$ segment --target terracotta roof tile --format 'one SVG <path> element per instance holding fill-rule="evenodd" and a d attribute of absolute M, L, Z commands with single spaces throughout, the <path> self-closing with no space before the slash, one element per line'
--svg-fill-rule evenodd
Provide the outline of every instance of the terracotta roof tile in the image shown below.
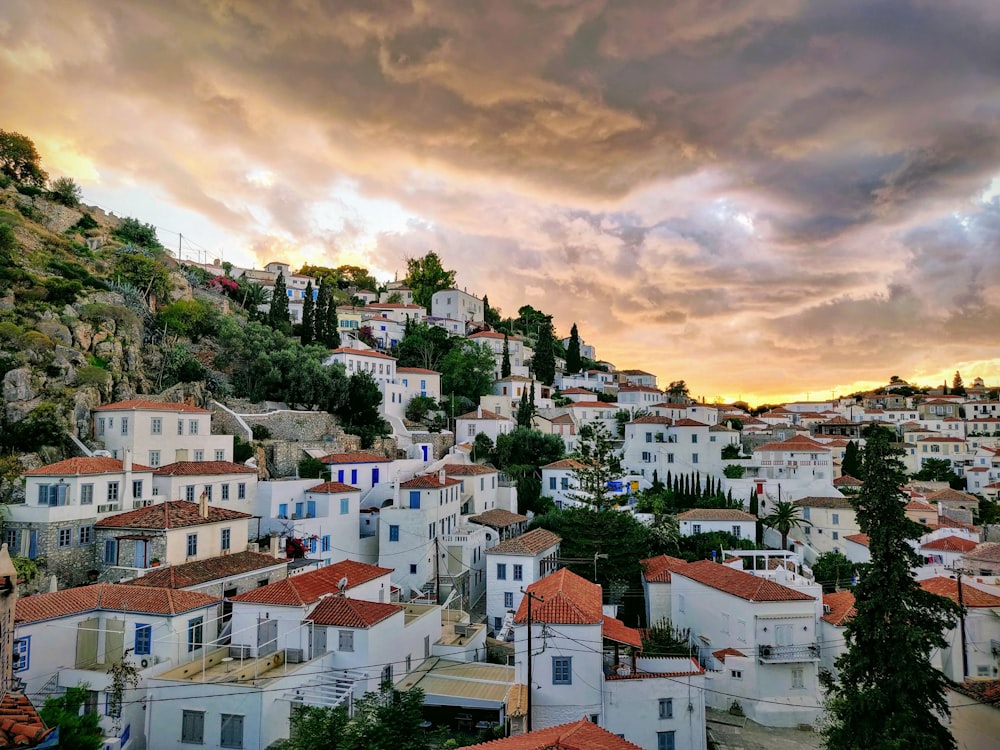
<path fill-rule="evenodd" d="M 746 658 L 746 654 L 734 648 L 727 647 L 723 649 L 713 652 L 713 656 L 719 661 L 724 662 L 727 656 Z"/>
<path fill-rule="evenodd" d="M 350 560 L 343 561 L 306 573 L 302 573 L 280 581 L 239 594 L 231 601 L 248 602 L 286 606 L 303 606 L 316 601 L 324 594 L 338 593 L 338 584 L 341 579 L 347 578 L 347 590 L 393 572 L 389 569 Z"/>
<path fill-rule="evenodd" d="M 979 608 L 987 608 L 1000 607 L 1000 597 L 967 584 L 962 587 L 962 601 L 966 607 Z M 919 581 L 920 585 L 924 590 L 949 598 L 958 603 L 958 580 L 944 577 L 934 577 Z"/>
<path fill-rule="evenodd" d="M 508 420 L 508 418 L 485 409 L 481 409 L 469 412 L 455 418 L 458 420 L 489 420 L 493 421 L 500 420 Z"/>
<path fill-rule="evenodd" d="M 680 566 L 687 566 L 687 561 L 663 554 L 656 557 L 640 560 L 640 563 L 643 567 L 643 575 L 646 581 L 652 583 L 669 583 L 671 580 L 671 573 Z"/>
<path fill-rule="evenodd" d="M 288 560 L 275 558 L 267 554 L 245 551 L 228 555 L 158 568 L 133 581 L 131 585 L 177 589 L 198 585 L 209 581 L 237 576 L 274 566 L 287 565 Z"/>
<path fill-rule="evenodd" d="M 565 568 L 561 569 L 530 585 L 526 590 L 541 597 L 544 601 L 534 603 L 532 607 L 532 621 L 537 622 L 572 625 L 583 624 L 600 624 L 603 620 L 601 587 L 584 579 Z M 529 597 L 523 597 L 514 621 L 521 624 L 527 621 L 527 608 Z"/>
<path fill-rule="evenodd" d="M 536 555 L 558 544 L 562 541 L 560 537 L 547 529 L 537 528 L 520 535 L 509 538 L 486 550 L 487 554 L 503 554 Z"/>
<path fill-rule="evenodd" d="M 575 722 L 556 726 L 466 747 L 487 750 L 643 750 L 640 746 L 634 744 L 585 719 Z"/>
<path fill-rule="evenodd" d="M 335 453 L 329 454 L 319 459 L 321 463 L 328 464 L 374 463 L 389 463 L 393 460 L 383 455 L 365 451 L 359 451 L 357 452 Z"/>
<path fill-rule="evenodd" d="M 56 727 L 48 728 L 27 696 L 16 693 L 5 693 L 0 700 L 0 715 L 2 722 L 0 729 L 0 739 L 4 743 L 3 747 L 33 748 L 46 741 L 56 731 Z"/>
<path fill-rule="evenodd" d="M 814 598 L 805 593 L 774 582 L 762 577 L 756 577 L 748 573 L 730 568 L 724 565 L 705 560 L 692 563 L 672 572 L 676 576 L 682 576 L 737 597 L 750 601 L 810 601 Z"/>
<path fill-rule="evenodd" d="M 633 420 L 633 424 L 657 424 L 669 426 L 673 424 L 673 420 L 669 417 L 653 415 L 648 415 L 644 416 L 641 416 Z"/>
<path fill-rule="evenodd" d="M 967 552 L 975 548 L 978 543 L 959 536 L 945 536 L 920 545 L 921 549 L 935 550 L 957 552 Z"/>
<path fill-rule="evenodd" d="M 845 536 L 844 539 L 861 545 L 867 547 L 869 546 L 869 537 L 867 534 L 859 533 Z"/>
<path fill-rule="evenodd" d="M 928 494 L 926 499 L 930 502 L 951 502 L 978 503 L 978 499 L 972 495 L 950 488 L 947 488 Z"/>
<path fill-rule="evenodd" d="M 983 542 L 978 545 L 972 550 L 963 556 L 967 559 L 971 559 L 988 562 L 1000 562 L 1000 543 L 996 542 Z"/>
<path fill-rule="evenodd" d="M 629 627 L 619 620 L 613 617 L 605 616 L 602 625 L 602 638 L 630 646 L 642 650 L 642 641 L 638 630 Z"/>
<path fill-rule="evenodd" d="M 16 606 L 16 622 L 21 623 L 37 622 L 97 610 L 122 611 L 165 616 L 183 613 L 220 603 L 221 599 L 198 592 L 120 584 L 100 583 L 91 585 L 29 596 L 18 600 Z"/>
<path fill-rule="evenodd" d="M 341 347 L 340 348 L 328 350 L 330 354 L 352 354 L 357 356 L 391 360 L 395 362 L 396 358 L 373 350 L 364 350 Z"/>
<path fill-rule="evenodd" d="M 843 626 L 856 614 L 854 593 L 846 590 L 823 595 L 824 613 L 821 619 L 835 626 Z M 827 607 L 830 611 L 826 612 Z"/>
<path fill-rule="evenodd" d="M 675 427 L 707 427 L 708 425 L 699 421 L 692 419 L 684 418 L 686 419 L 680 419 L 675 421 L 674 424 Z"/>
<path fill-rule="evenodd" d="M 516 514 L 501 508 L 493 508 L 480 514 L 468 517 L 470 521 L 476 523 L 490 526 L 496 528 L 504 528 L 509 526 L 527 522 L 529 520 L 527 516 Z"/>
<path fill-rule="evenodd" d="M 827 446 L 814 440 L 797 434 L 796 436 L 780 442 L 769 443 L 754 449 L 754 452 L 802 452 L 807 451 L 814 452 L 831 450 Z"/>
<path fill-rule="evenodd" d="M 844 486 L 853 487 L 859 487 L 863 485 L 862 481 L 850 475 L 845 474 L 833 480 L 833 485 L 836 487 Z"/>
<path fill-rule="evenodd" d="M 223 461 L 181 461 L 157 467 L 153 472 L 158 476 L 193 476 L 239 474 L 256 474 L 256 469 L 238 463 Z"/>
<path fill-rule="evenodd" d="M 440 375 L 442 373 L 431 369 L 415 367 L 397 367 L 396 369 L 397 373 L 428 374 Z"/>
<path fill-rule="evenodd" d="M 444 467 L 447 475 L 460 476 L 476 476 L 499 473 L 497 469 L 492 467 L 479 464 L 446 464 Z"/>
<path fill-rule="evenodd" d="M 438 473 L 417 476 L 399 485 L 399 489 L 439 489 L 460 484 L 460 480 L 445 477 L 444 482 L 441 482 Z"/>
<path fill-rule="evenodd" d="M 580 469 L 587 468 L 585 464 L 577 459 L 571 458 L 565 458 L 540 467 L 543 469 Z"/>
<path fill-rule="evenodd" d="M 149 410 L 207 414 L 211 411 L 185 403 L 171 402 L 160 402 L 147 399 L 133 399 L 106 404 L 95 408 L 92 411 L 131 410 Z"/>
<path fill-rule="evenodd" d="M 324 494 L 335 494 L 344 493 L 361 492 L 361 489 L 341 482 L 330 481 L 319 484 L 305 491 L 309 493 Z"/>
<path fill-rule="evenodd" d="M 349 598 L 342 596 L 330 596 L 322 599 L 305 619 L 319 625 L 353 628 L 368 628 L 404 610 L 402 606 L 397 604 L 376 602 Z"/>
<path fill-rule="evenodd" d="M 208 510 L 208 518 L 203 518 L 200 514 L 199 503 L 178 500 L 164 502 L 110 516 L 96 523 L 96 528 L 168 529 L 194 526 L 250 518 L 250 514 L 209 505 Z"/>
<path fill-rule="evenodd" d="M 63 460 L 25 472 L 24 476 L 61 476 L 92 475 L 112 473 L 121 473 L 123 469 L 123 461 L 108 457 L 78 457 Z M 142 472 L 152 472 L 153 468 L 133 463 L 133 471 Z"/>
<path fill-rule="evenodd" d="M 743 511 L 735 509 L 725 509 L 698 508 L 686 511 L 677 515 L 678 520 L 686 520 L 693 521 L 697 520 L 708 521 L 747 521 L 754 522 L 757 520 L 755 516 Z"/>
<path fill-rule="evenodd" d="M 587 408 L 610 409 L 616 409 L 619 407 L 615 404 L 611 404 L 606 402 L 592 401 L 588 401 L 586 402 L 582 401 L 573 403 L 567 404 L 565 408 Z"/>

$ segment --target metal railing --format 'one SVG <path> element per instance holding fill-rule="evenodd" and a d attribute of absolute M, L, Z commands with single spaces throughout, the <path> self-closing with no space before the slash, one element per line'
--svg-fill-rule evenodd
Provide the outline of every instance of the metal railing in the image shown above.
<path fill-rule="evenodd" d="M 758 655 L 761 663 L 801 662 L 806 661 L 815 661 L 819 659 L 819 649 L 816 643 L 809 644 L 787 645 L 758 645 Z"/>

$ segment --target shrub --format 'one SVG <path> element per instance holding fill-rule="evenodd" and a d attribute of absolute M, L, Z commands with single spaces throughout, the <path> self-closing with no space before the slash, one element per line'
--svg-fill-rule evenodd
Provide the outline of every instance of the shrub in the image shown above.
<path fill-rule="evenodd" d="M 195 341 L 206 335 L 212 335 L 217 332 L 220 318 L 218 311 L 210 304 L 197 300 L 177 300 L 164 307 L 157 316 L 157 325 L 161 328 L 166 327 L 170 333 L 188 337 Z"/>
<path fill-rule="evenodd" d="M 35 197 L 42 194 L 44 190 L 37 186 L 29 184 L 18 184 L 16 188 L 19 193 L 26 195 L 30 197 Z"/>
<path fill-rule="evenodd" d="M 300 478 L 313 478 L 317 479 L 322 478 L 326 469 L 325 465 L 316 458 L 310 456 L 301 460 L 298 464 L 298 474 Z"/>
<path fill-rule="evenodd" d="M 106 286 L 103 281 L 94 276 L 84 267 L 76 263 L 69 261 L 64 261 L 57 258 L 52 258 L 46 265 L 46 269 L 68 280 L 75 280 L 88 287 L 102 289 Z"/>
<path fill-rule="evenodd" d="M 73 232 L 85 232 L 99 227 L 98 223 L 89 213 L 84 213 L 78 221 L 74 225 L 70 227 L 68 231 Z"/>
<path fill-rule="evenodd" d="M 0 353 L 0 381 L 9 372 L 19 367 L 21 363 L 17 357 L 6 353 Z"/>
<path fill-rule="evenodd" d="M 16 203 L 16 207 L 19 213 L 26 218 L 32 221 L 40 223 L 44 220 L 44 217 L 40 210 L 29 204 Z"/>
<path fill-rule="evenodd" d="M 162 264 L 140 252 L 131 252 L 121 254 L 116 258 L 112 274 L 114 278 L 125 281 L 139 289 L 146 297 L 153 296 L 161 300 L 167 297 L 171 289 L 168 271 Z"/>
<path fill-rule="evenodd" d="M 77 296 L 82 290 L 82 285 L 79 281 L 73 280 L 68 280 L 56 277 L 47 279 L 43 282 L 46 290 L 46 300 L 54 305 L 60 306 L 73 304 L 76 300 Z"/>
<path fill-rule="evenodd" d="M 21 340 L 21 344 L 24 349 L 35 351 L 49 351 L 53 349 L 55 344 L 51 338 L 41 332 L 32 330 L 25 333 Z"/>
<path fill-rule="evenodd" d="M 158 239 L 155 227 L 151 224 L 145 224 L 134 218 L 128 217 L 122 220 L 118 228 L 114 230 L 113 235 L 125 242 L 137 245 L 144 248 L 163 249 Z"/>
<path fill-rule="evenodd" d="M 243 463 L 254 456 L 254 449 L 252 445 L 238 436 L 237 434 L 234 438 L 233 460 L 237 463 Z"/>
<path fill-rule="evenodd" d="M 0 323 L 0 344 L 7 346 L 19 346 L 24 332 L 23 328 L 13 323 L 5 321 Z"/>
<path fill-rule="evenodd" d="M 0 223 L 0 253 L 5 255 L 13 251 L 17 243 L 12 227 L 6 223 Z"/>
<path fill-rule="evenodd" d="M 251 425 L 254 440 L 262 440 L 269 439 L 271 436 L 270 430 L 264 425 Z"/>
<path fill-rule="evenodd" d="M 66 177 L 62 177 L 52 181 L 50 188 L 50 199 L 65 206 L 73 208 L 77 206 L 82 196 L 82 191 L 72 178 Z"/>
<path fill-rule="evenodd" d="M 95 386 L 101 388 L 106 387 L 111 382 L 111 375 L 104 369 L 92 365 L 88 365 L 79 369 L 76 375 L 75 384 L 80 387 L 89 386 Z"/>

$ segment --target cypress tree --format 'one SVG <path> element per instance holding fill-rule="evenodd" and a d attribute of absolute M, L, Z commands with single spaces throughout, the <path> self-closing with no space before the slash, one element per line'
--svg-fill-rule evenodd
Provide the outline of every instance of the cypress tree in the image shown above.
<path fill-rule="evenodd" d="M 552 385 L 555 377 L 555 358 L 553 344 L 553 335 L 551 317 L 547 315 L 540 328 L 533 360 L 534 375 L 545 385 Z"/>
<path fill-rule="evenodd" d="M 694 492 L 695 496 L 699 498 L 703 496 L 702 491 L 700 472 L 698 472 L 695 477 L 695 481 Z"/>
<path fill-rule="evenodd" d="M 836 660 L 837 679 L 827 676 L 823 681 L 828 691 L 827 707 L 829 722 L 823 732 L 828 750 L 919 748 L 956 748 L 955 740 L 941 718 L 950 715 L 946 695 L 949 680 L 931 664 L 930 654 L 948 647 L 944 634 L 955 625 L 961 609 L 955 601 L 922 589 L 911 572 L 924 563 L 908 540 L 918 539 L 923 530 L 904 515 L 904 495 L 900 490 L 906 479 L 901 450 L 893 446 L 894 432 L 880 426 L 869 433 L 862 455 L 863 487 L 853 502 L 861 532 L 868 535 L 871 562 L 859 566 L 860 581 L 854 589 L 856 613 L 845 627 L 846 652 Z"/>
<path fill-rule="evenodd" d="M 509 349 L 509 341 L 508 336 L 505 332 L 503 342 L 501 369 L 501 377 L 504 378 L 511 376 L 511 367 Z"/>
<path fill-rule="evenodd" d="M 321 277 L 319 285 L 319 290 L 317 296 L 317 300 L 314 311 L 314 340 L 319 343 L 325 343 L 326 337 L 326 324 L 327 310 L 331 300 L 329 283 L 326 277 Z"/>
<path fill-rule="evenodd" d="M 851 476 L 856 479 L 860 479 L 861 469 L 861 461 L 858 444 L 853 440 L 848 442 L 842 463 L 842 474 Z"/>
<path fill-rule="evenodd" d="M 300 329 L 300 340 L 303 345 L 308 345 L 312 342 L 314 337 L 315 315 L 315 302 L 313 299 L 313 289 L 311 279 L 307 284 L 305 291 L 305 297 L 303 302 L 302 321 Z"/>
<path fill-rule="evenodd" d="M 291 323 L 289 315 L 288 293 L 283 273 L 279 272 L 274 285 L 267 320 L 268 324 L 276 330 L 286 334 L 291 334 Z"/>
<path fill-rule="evenodd" d="M 339 331 L 339 324 L 337 312 L 337 305 L 331 294 L 326 310 L 324 330 L 325 336 L 324 344 L 333 350 L 341 346 L 341 337 Z"/>
<path fill-rule="evenodd" d="M 582 362 L 580 350 L 580 342 L 576 323 L 574 322 L 571 329 L 569 340 L 566 350 L 566 373 L 575 373 L 579 372 L 582 366 Z"/>

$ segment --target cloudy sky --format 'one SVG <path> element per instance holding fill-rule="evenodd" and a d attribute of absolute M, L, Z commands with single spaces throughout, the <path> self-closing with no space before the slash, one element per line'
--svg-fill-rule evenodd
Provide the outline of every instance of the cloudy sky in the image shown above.
<path fill-rule="evenodd" d="M 897 375 L 925 384 L 954 373 L 1000 383 L 1000 4 L 993 0 L 858 1 L 468 0 L 179 0 L 140 3 L 123 0 L 5 0 L 0 7 L 0 127 L 33 137 L 51 174 L 74 176 L 91 203 L 156 224 L 169 247 L 184 233 L 183 253 L 259 265 L 273 258 L 324 264 L 361 263 L 385 280 L 405 271 L 405 259 L 435 249 L 464 286 L 510 314 L 526 303 L 552 314 L 560 334 L 576 322 L 584 339 L 617 365 L 655 371 L 662 383 L 683 377 L 705 399 L 823 398 Z"/>

